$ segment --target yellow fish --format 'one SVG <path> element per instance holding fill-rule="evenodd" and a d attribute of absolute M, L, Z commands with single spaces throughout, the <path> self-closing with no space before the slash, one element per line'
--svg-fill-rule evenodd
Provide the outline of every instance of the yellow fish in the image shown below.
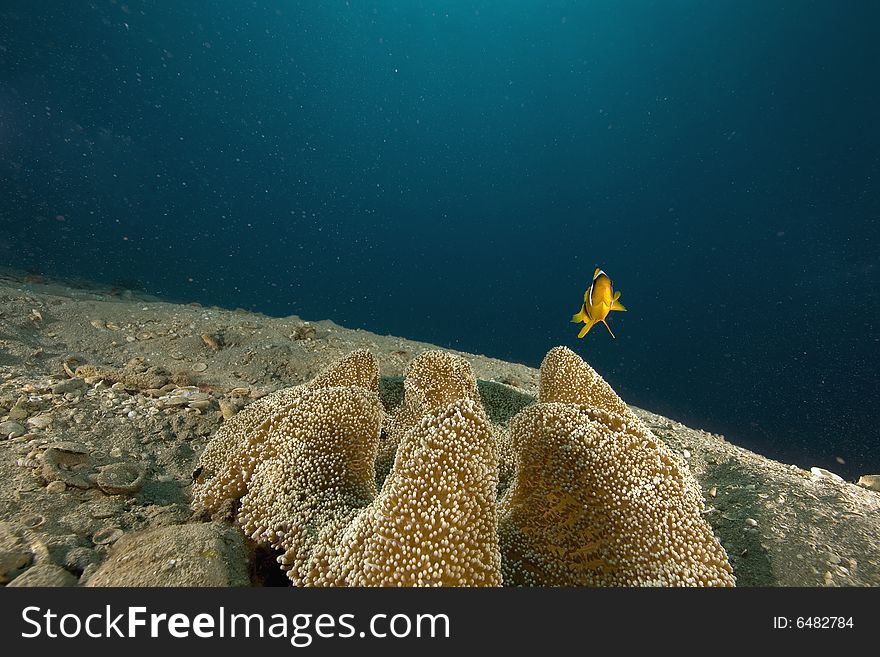
<path fill-rule="evenodd" d="M 613 292 L 611 279 L 600 269 L 596 268 L 591 285 L 584 295 L 584 302 L 579 312 L 573 316 L 571 321 L 575 323 L 583 322 L 585 326 L 579 331 L 578 338 L 583 338 L 596 323 L 600 321 L 605 324 L 612 336 L 615 337 L 613 333 L 605 320 L 610 311 L 626 311 L 625 307 L 619 302 L 620 292 Z"/>

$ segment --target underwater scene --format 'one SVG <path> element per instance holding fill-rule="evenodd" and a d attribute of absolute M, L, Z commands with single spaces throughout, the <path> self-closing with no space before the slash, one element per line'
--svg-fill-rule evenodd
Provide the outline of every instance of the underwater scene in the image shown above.
<path fill-rule="evenodd" d="M 309 2 L 6 1 L 0 5 L 0 585 L 16 586 L 880 586 L 880 292 L 879 4 L 873 2 L 720 0 Z"/>

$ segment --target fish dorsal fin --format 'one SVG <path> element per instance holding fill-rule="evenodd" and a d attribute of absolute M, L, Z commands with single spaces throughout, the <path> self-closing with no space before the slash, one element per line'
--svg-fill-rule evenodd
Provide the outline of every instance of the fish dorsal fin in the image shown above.
<path fill-rule="evenodd" d="M 594 272 L 593 278 L 594 282 L 595 280 L 602 272 L 602 270 L 601 269 L 597 267 Z"/>

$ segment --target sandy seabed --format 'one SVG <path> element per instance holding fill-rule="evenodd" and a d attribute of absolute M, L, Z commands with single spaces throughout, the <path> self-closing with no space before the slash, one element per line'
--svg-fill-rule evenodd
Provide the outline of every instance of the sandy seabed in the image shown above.
<path fill-rule="evenodd" d="M 46 585 L 85 586 L 98 572 L 103 580 L 126 583 L 126 569 L 139 572 L 136 584 L 242 586 L 288 583 L 266 556 L 242 539 L 236 527 L 195 517 L 190 505 L 192 476 L 203 448 L 222 423 L 253 400 L 275 390 L 305 382 L 338 358 L 356 349 L 366 348 L 378 359 L 385 396 L 396 390 L 410 360 L 434 345 L 342 327 L 329 320 L 306 322 L 295 316 L 275 318 L 243 311 L 171 303 L 129 292 L 50 281 L 10 271 L 0 273 L 0 584 L 18 586 Z M 669 448 L 683 456 L 704 494 L 707 520 L 727 552 L 739 586 L 880 586 L 880 494 L 830 475 L 772 461 L 714 435 L 634 407 L 633 411 Z M 522 406 L 537 394 L 538 370 L 480 355 L 455 352 L 471 362 L 486 406 Z"/>

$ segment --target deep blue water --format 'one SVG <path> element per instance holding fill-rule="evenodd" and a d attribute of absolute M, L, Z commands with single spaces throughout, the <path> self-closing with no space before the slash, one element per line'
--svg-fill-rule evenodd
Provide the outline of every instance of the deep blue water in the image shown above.
<path fill-rule="evenodd" d="M 55 276 L 79 276 L 188 301 L 320 319 L 537 365 L 549 347 L 562 343 L 579 351 L 631 403 L 727 436 L 731 441 L 783 461 L 827 467 L 847 477 L 880 470 L 878 391 L 880 244 L 880 41 L 876 37 L 880 6 L 875 2 L 838 1 L 408 2 L 38 2 L 6 0 L 0 7 L 0 263 Z M 629 311 L 611 316 L 616 341 L 599 325 L 582 341 L 570 320 L 597 265 L 609 274 Z"/>

